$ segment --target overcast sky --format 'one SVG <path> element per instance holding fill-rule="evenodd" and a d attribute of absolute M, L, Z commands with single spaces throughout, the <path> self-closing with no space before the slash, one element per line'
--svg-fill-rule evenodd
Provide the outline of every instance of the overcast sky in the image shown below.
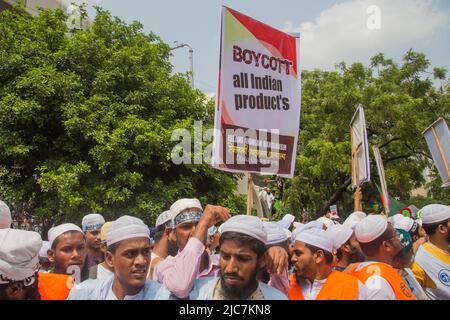
<path fill-rule="evenodd" d="M 386 56 L 398 61 L 407 50 L 412 49 L 426 54 L 433 66 L 445 67 L 450 71 L 450 0 L 319 0 L 315 1 L 307 0 L 182 0 L 84 0 L 90 8 L 94 5 L 99 5 L 124 21 L 129 22 L 136 20 L 143 24 L 145 32 L 153 31 L 167 43 L 172 45 L 174 41 L 191 45 L 194 50 L 194 64 L 195 86 L 206 93 L 215 92 L 217 85 L 220 21 L 221 5 L 225 5 L 281 30 L 301 33 L 301 67 L 308 70 L 316 68 L 331 70 L 336 63 L 343 61 L 350 63 L 358 61 L 367 63 L 371 57 L 379 52 L 383 52 Z M 188 49 L 182 48 L 173 51 L 172 63 L 176 73 L 189 71 Z M 369 29 L 367 23 L 374 11 L 367 12 L 370 5 L 376 5 L 380 10 L 380 29 Z M 91 17 L 94 11 L 89 9 Z"/>

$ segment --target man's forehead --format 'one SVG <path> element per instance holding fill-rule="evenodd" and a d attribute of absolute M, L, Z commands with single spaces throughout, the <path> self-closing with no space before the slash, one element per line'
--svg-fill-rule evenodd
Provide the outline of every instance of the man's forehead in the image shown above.
<path fill-rule="evenodd" d="M 238 241 L 232 240 L 225 240 L 222 244 L 220 250 L 226 253 L 231 254 L 255 254 L 255 252 L 248 245 L 244 245 Z"/>
<path fill-rule="evenodd" d="M 293 248 L 297 250 L 301 250 L 304 251 L 304 250 L 308 249 L 305 244 L 304 242 L 296 240 L 294 243 Z"/>
<path fill-rule="evenodd" d="M 135 238 L 132 238 L 120 241 L 117 249 L 122 251 L 129 250 L 136 250 L 141 249 L 150 248 L 150 242 L 149 238 L 143 237 L 139 237 Z"/>
<path fill-rule="evenodd" d="M 58 246 L 70 244 L 77 244 L 81 242 L 85 242 L 85 236 L 83 233 L 76 231 L 70 231 L 65 233 L 64 233 L 57 237 L 56 241 L 57 241 Z"/>

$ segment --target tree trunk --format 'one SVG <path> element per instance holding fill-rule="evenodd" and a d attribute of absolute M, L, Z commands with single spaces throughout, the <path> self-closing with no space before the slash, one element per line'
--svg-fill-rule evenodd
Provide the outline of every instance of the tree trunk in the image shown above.
<path fill-rule="evenodd" d="M 343 182 L 329 199 L 321 208 L 320 210 L 316 212 L 316 217 L 320 217 L 325 215 L 331 205 L 335 204 L 338 200 L 340 200 L 343 194 L 347 188 L 351 183 L 351 177 L 349 177 Z"/>

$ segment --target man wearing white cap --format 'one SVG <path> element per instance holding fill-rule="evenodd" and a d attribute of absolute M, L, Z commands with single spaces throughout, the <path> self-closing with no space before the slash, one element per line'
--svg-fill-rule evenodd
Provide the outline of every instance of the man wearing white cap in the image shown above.
<path fill-rule="evenodd" d="M 400 229 L 404 230 L 409 233 L 413 241 L 413 252 L 416 253 L 419 247 L 427 241 L 427 238 L 425 230 L 422 227 L 417 221 L 412 219 L 412 218 L 401 215 L 395 215 L 396 218 L 392 220 L 393 227 L 396 229 Z"/>
<path fill-rule="evenodd" d="M 367 216 L 364 212 L 358 211 L 354 211 L 356 212 L 351 213 L 346 219 L 343 224 L 344 225 L 350 228 L 354 231 L 356 226 L 359 222 L 360 221 Z"/>
<path fill-rule="evenodd" d="M 317 221 L 322 222 L 324 226 L 324 228 L 325 230 L 336 224 L 335 221 L 332 220 L 324 216 L 323 216 L 319 218 L 318 217 Z"/>
<path fill-rule="evenodd" d="M 11 214 L 9 207 L 6 204 L 6 203 L 0 200 L 0 229 L 8 228 L 12 227 L 11 226 L 12 221 Z"/>
<path fill-rule="evenodd" d="M 176 241 L 179 251 L 175 257 L 168 256 L 165 260 L 157 264 L 154 272 L 155 280 L 163 284 L 175 296 L 182 299 L 186 298 L 191 290 L 196 278 L 215 275 L 219 272 L 218 257 L 209 255 L 205 248 L 207 237 L 207 232 L 209 228 L 222 221 L 226 221 L 230 216 L 229 211 L 225 208 L 219 206 L 207 205 L 204 211 L 198 199 L 180 199 L 170 206 L 171 224 L 173 229 L 171 241 Z"/>
<path fill-rule="evenodd" d="M 333 242 L 334 251 L 337 262 L 333 269 L 337 271 L 344 271 L 350 264 L 364 261 L 365 257 L 361 250 L 360 246 L 352 229 L 346 226 L 342 225 L 334 225 L 329 228 L 326 231 L 330 238 Z"/>
<path fill-rule="evenodd" d="M 267 234 L 267 248 L 278 247 L 285 251 L 288 256 L 290 252 L 288 232 L 291 233 L 286 229 L 285 229 L 275 222 L 263 222 L 264 229 Z M 281 274 L 278 274 L 273 272 L 271 273 L 263 269 L 259 277 L 262 281 L 275 288 L 287 295 L 289 290 L 289 286 L 288 265 L 286 266 Z"/>
<path fill-rule="evenodd" d="M 366 257 L 366 262 L 350 265 L 346 271 L 356 277 L 367 286 L 368 299 L 373 300 L 417 300 L 397 270 L 392 267 L 394 258 L 401 252 L 402 248 L 399 235 L 393 227 L 384 216 L 378 215 L 369 215 L 357 224 L 355 230 L 356 237 L 362 250 Z"/>
<path fill-rule="evenodd" d="M 189 295 L 190 300 L 285 300 L 286 296 L 281 292 L 276 289 L 256 280 L 258 268 L 264 267 L 265 259 L 267 235 L 265 231 L 261 220 L 254 216 L 238 215 L 229 219 L 221 226 L 220 249 L 220 277 L 210 277 L 197 279 L 193 288 Z"/>
<path fill-rule="evenodd" d="M 209 255 L 217 254 L 216 250 L 217 250 L 219 243 L 220 234 L 218 228 L 215 226 L 213 226 L 208 229 L 207 236 L 207 240 L 206 249 Z"/>
<path fill-rule="evenodd" d="M 296 236 L 293 248 L 292 262 L 296 271 L 291 276 L 291 286 L 289 292 L 289 300 L 366 300 L 365 286 L 353 276 L 340 272 L 332 270 L 333 257 L 332 253 L 333 249 L 333 243 L 327 232 L 321 229 L 313 228 L 301 232 Z"/>
<path fill-rule="evenodd" d="M 148 227 L 138 218 L 125 215 L 119 218 L 111 224 L 106 239 L 108 249 L 107 249 L 105 261 L 114 271 L 114 276 L 103 279 L 88 280 L 73 288 L 67 300 L 142 300 L 165 299 L 169 299 L 169 294 L 161 285 L 154 281 L 147 280 L 147 276 L 150 259 L 150 237 Z"/>
<path fill-rule="evenodd" d="M 48 253 L 47 253 L 50 248 L 50 245 L 48 241 L 43 241 L 42 246 L 39 252 L 39 258 L 40 268 L 40 272 L 46 272 L 51 268 L 51 264 L 48 258 Z"/>
<path fill-rule="evenodd" d="M 40 296 L 38 290 L 38 278 L 39 258 L 38 254 L 42 244 L 42 240 L 39 234 L 35 232 L 5 228 L 0 230 L 0 300 L 39 300 Z"/>
<path fill-rule="evenodd" d="M 283 218 L 279 221 L 277 221 L 278 224 L 285 229 L 291 230 L 293 224 L 296 217 L 290 214 L 287 214 L 283 216 Z"/>
<path fill-rule="evenodd" d="M 96 213 L 92 213 L 87 215 L 83 217 L 82 222 L 82 229 L 86 236 L 86 240 L 88 252 L 87 254 L 86 261 L 87 268 L 90 268 L 99 264 L 104 261 L 104 255 L 101 249 L 101 245 L 100 232 L 101 228 L 105 222 L 105 220 L 102 215 Z"/>
<path fill-rule="evenodd" d="M 419 247 L 415 257 L 415 261 L 412 266 L 412 270 L 418 282 L 421 284 L 429 298 L 433 300 L 450 300 L 450 255 L 449 251 L 450 241 L 450 207 L 438 204 L 431 204 L 422 208 L 422 225 L 426 232 L 429 238 L 428 242 Z"/>
<path fill-rule="evenodd" d="M 155 243 L 151 255 L 151 259 L 148 277 L 146 277 L 150 280 L 155 280 L 154 270 L 157 264 L 164 260 L 170 253 L 169 248 L 172 242 L 169 241 L 172 230 L 171 225 L 171 219 L 170 210 L 166 210 L 158 216 L 155 226 L 156 228 L 156 232 L 154 237 Z M 177 253 L 171 253 L 175 256 Z"/>
<path fill-rule="evenodd" d="M 87 252 L 85 236 L 81 229 L 76 225 L 70 223 L 66 223 L 51 228 L 48 232 L 48 236 L 50 248 L 47 252 L 49 261 L 53 265 L 48 273 L 39 272 L 39 289 L 42 300 L 65 300 L 74 284 L 74 281 L 78 283 L 88 278 L 89 274 L 89 269 L 85 267 L 85 261 Z"/>
<path fill-rule="evenodd" d="M 101 279 L 109 277 L 113 274 L 114 270 L 105 262 L 107 261 L 103 261 L 103 262 L 90 268 L 89 269 L 89 278 L 92 279 Z M 101 250 L 104 256 L 105 256 L 107 250 L 106 237 L 108 231 L 112 224 L 112 220 L 104 223 L 100 230 Z"/>

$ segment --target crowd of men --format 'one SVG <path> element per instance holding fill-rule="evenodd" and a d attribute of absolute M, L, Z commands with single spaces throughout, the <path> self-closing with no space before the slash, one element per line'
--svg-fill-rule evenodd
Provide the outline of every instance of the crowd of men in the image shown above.
<path fill-rule="evenodd" d="M 106 222 L 102 215 L 94 213 L 86 215 L 79 226 L 71 223 L 56 225 L 48 231 L 48 241 L 42 241 L 41 235 L 35 232 L 11 228 L 11 212 L 4 202 L 0 202 L 0 299 L 23 300 L 158 300 L 162 299 L 221 300 L 444 300 L 450 299 L 450 206 L 433 203 L 421 208 L 421 219 L 397 215 L 391 217 L 355 211 L 342 223 L 323 217 L 305 224 L 296 222 L 293 215 L 287 214 L 279 221 L 263 221 L 256 216 L 246 215 L 231 216 L 228 209 L 208 204 L 204 209 L 198 199 L 179 199 L 156 219 L 155 233 L 151 238 L 149 228 L 140 218 L 124 215 L 113 221 Z"/>

